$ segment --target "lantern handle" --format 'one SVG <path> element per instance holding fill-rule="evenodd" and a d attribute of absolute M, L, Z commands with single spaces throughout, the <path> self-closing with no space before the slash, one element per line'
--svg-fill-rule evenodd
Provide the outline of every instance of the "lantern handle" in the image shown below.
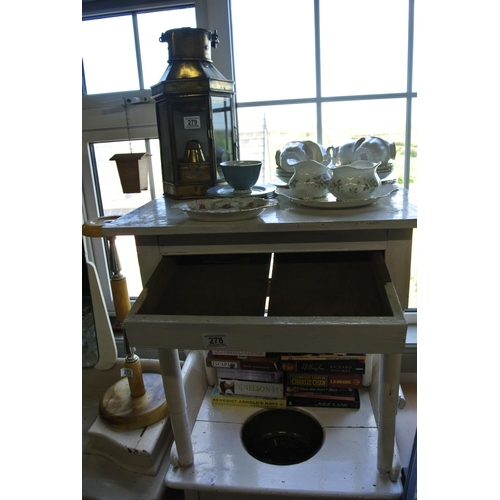
<path fill-rule="evenodd" d="M 219 38 L 217 30 L 214 30 L 210 37 L 211 41 L 211 44 L 212 48 L 217 48 L 217 44 L 219 43 Z"/>
<path fill-rule="evenodd" d="M 209 38 L 210 41 L 211 39 L 211 45 L 213 48 L 217 48 L 217 44 L 219 43 L 219 36 L 217 30 L 212 31 L 214 32 L 208 32 L 210 33 Z M 163 32 L 159 38 L 159 42 L 163 43 L 168 41 L 167 36 L 167 32 Z"/>

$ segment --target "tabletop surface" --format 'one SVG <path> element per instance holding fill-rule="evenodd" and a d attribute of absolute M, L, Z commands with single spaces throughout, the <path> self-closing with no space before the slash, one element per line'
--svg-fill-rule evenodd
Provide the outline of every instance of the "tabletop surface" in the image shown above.
<path fill-rule="evenodd" d="M 102 229 L 103 236 L 133 235 L 137 236 L 156 235 L 238 233 L 244 233 L 336 230 L 359 229 L 405 229 L 417 227 L 417 208 L 408 191 L 400 186 L 399 190 L 366 206 L 354 208 L 318 208 L 306 207 L 295 203 L 287 197 L 280 194 L 276 197 L 277 205 L 266 209 L 263 213 L 252 219 L 237 221 L 197 221 L 190 218 L 182 211 L 172 206 L 187 200 L 176 200 L 160 197 L 129 213 L 105 225 Z"/>

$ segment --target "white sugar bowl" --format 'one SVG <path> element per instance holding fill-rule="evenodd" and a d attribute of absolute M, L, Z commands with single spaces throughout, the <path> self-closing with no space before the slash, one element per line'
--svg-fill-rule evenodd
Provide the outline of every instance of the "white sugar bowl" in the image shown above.
<path fill-rule="evenodd" d="M 358 160 L 349 164 L 336 166 L 331 169 L 332 175 L 332 180 L 329 186 L 329 191 L 339 200 L 369 199 L 374 191 L 381 186 L 381 182 L 376 170 L 382 162 L 375 163 L 370 161 Z"/>

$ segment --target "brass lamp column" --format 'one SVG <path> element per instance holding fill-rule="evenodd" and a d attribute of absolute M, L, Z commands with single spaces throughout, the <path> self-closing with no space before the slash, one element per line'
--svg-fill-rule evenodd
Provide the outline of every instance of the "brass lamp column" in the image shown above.
<path fill-rule="evenodd" d="M 226 79 L 214 66 L 211 59 L 211 47 L 216 47 L 218 40 L 218 33 L 196 28 L 180 28 L 164 32 L 160 38 L 160 42 L 168 42 L 168 66 L 159 83 L 151 87 L 152 95 L 156 103 L 156 113 L 161 155 L 164 195 L 169 198 L 180 199 L 204 197 L 208 188 L 225 183 L 219 164 L 223 161 L 238 159 L 238 145 L 236 125 L 234 82 Z"/>

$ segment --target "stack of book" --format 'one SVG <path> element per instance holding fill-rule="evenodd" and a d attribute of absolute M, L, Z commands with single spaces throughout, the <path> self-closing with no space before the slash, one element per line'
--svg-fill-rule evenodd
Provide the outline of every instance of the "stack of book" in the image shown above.
<path fill-rule="evenodd" d="M 280 354 L 250 351 L 210 350 L 207 355 L 206 360 L 207 366 L 215 368 L 217 372 L 217 382 L 214 387 L 211 397 L 212 404 L 219 404 L 239 406 L 249 406 L 265 408 L 286 408 L 287 403 L 284 391 L 284 384 L 283 373 L 280 367 Z"/>
<path fill-rule="evenodd" d="M 331 408 L 360 408 L 360 402 L 358 389 L 362 384 L 362 380 L 365 369 L 366 353 L 334 353 L 318 354 L 296 353 L 282 353 L 280 357 L 280 367 L 284 374 L 285 386 L 285 394 L 288 406 L 322 407 Z"/>

